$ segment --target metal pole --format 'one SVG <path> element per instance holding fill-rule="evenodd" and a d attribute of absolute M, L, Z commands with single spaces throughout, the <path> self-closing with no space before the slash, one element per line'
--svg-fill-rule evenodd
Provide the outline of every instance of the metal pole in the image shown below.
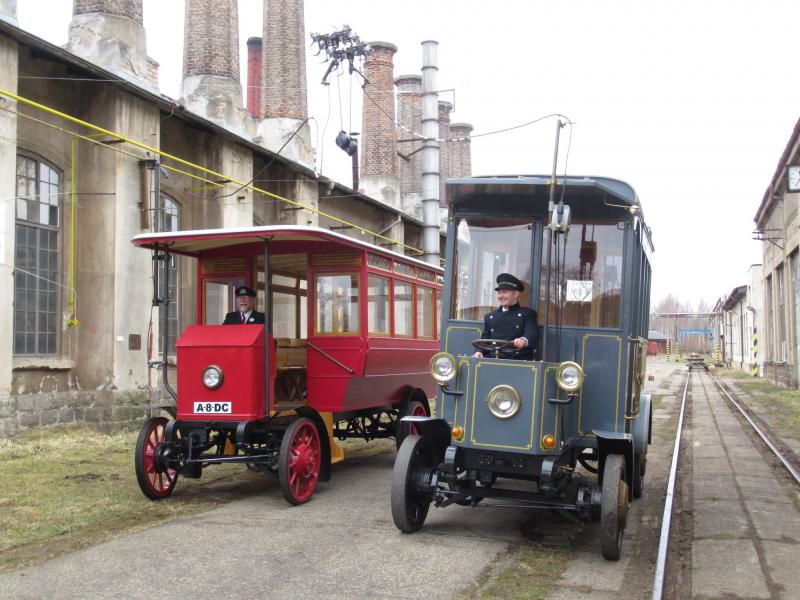
<path fill-rule="evenodd" d="M 545 361 L 547 360 L 546 352 L 549 327 L 549 313 L 551 282 L 551 267 L 553 235 L 552 228 L 548 227 L 546 262 L 545 299 L 543 333 L 541 347 L 541 359 Z M 557 119 L 556 133 L 554 155 L 549 195 L 548 218 L 551 219 L 555 205 L 556 177 L 560 131 L 563 125 L 560 119 Z"/>
<path fill-rule="evenodd" d="M 271 321 L 270 308 L 270 290 L 269 249 L 269 240 L 265 239 L 264 242 L 264 305 L 263 309 L 265 316 L 264 334 L 265 342 L 265 390 L 266 416 L 270 415 L 271 395 L 270 376 L 271 372 L 270 349 L 270 325 Z"/>
<path fill-rule="evenodd" d="M 437 78 L 438 74 L 437 57 L 438 42 L 430 40 L 422 42 L 423 59 L 422 72 L 422 103 L 421 130 L 424 137 L 422 144 L 422 186 L 423 230 L 423 259 L 430 264 L 439 265 L 439 192 L 440 180 L 439 165 L 438 83 Z"/>

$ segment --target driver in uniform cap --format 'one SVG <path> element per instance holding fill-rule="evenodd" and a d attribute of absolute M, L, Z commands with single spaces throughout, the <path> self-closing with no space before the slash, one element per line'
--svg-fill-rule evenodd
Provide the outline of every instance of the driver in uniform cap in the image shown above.
<path fill-rule="evenodd" d="M 527 360 L 534 360 L 533 351 L 538 340 L 537 311 L 519 305 L 520 294 L 524 289 L 524 284 L 513 275 L 506 273 L 501 273 L 496 280 L 497 285 L 496 290 L 499 308 L 485 315 L 483 330 L 481 335 L 482 339 L 511 340 L 518 353 L 512 358 Z M 478 358 L 483 358 L 483 353 L 479 351 L 473 355 Z"/>
<path fill-rule="evenodd" d="M 241 286 L 236 289 L 235 295 L 238 310 L 228 313 L 223 322 L 224 325 L 238 324 L 265 324 L 265 314 L 254 310 L 254 303 L 256 296 L 255 290 L 245 286 Z"/>

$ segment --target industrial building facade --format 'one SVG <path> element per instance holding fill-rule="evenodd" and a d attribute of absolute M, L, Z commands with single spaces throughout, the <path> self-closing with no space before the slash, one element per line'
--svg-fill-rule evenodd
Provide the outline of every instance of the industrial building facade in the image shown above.
<path fill-rule="evenodd" d="M 151 255 L 132 246 L 130 238 L 144 231 L 296 224 L 321 226 L 408 254 L 421 247 L 420 167 L 406 130 L 419 131 L 421 79 L 417 74 L 393 78 L 390 43 L 378 43 L 364 68 L 375 77 L 374 97 L 385 103 L 376 114 L 364 113 L 360 176 L 353 187 L 316 174 L 307 118 L 303 0 L 265 0 L 264 38 L 249 40 L 247 95 L 243 94 L 239 75 L 237 1 L 187 0 L 183 80 L 179 102 L 158 93 L 156 63 L 147 57 L 141 0 L 75 0 L 67 48 L 59 48 L 18 28 L 14 0 L 0 0 L 0 249 L 5 282 L 0 289 L 0 355 L 0 437 L 12 435 L 26 427 L 72 421 L 123 422 L 136 420 L 159 395 L 156 371 L 146 366 L 158 354 L 159 308 L 153 306 Z M 448 105 L 440 102 L 441 167 L 442 177 L 470 175 L 469 124 L 450 124 Z M 163 267 L 173 272 L 173 310 L 168 316 L 170 345 L 195 315 L 196 301 L 192 259 L 181 258 Z M 399 116 L 387 128 L 387 114 Z"/>

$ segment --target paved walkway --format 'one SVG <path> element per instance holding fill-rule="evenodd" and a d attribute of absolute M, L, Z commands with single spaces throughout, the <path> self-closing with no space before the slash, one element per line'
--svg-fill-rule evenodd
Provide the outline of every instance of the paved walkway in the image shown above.
<path fill-rule="evenodd" d="M 800 592 L 800 513 L 793 497 L 797 493 L 771 459 L 765 458 L 760 441 L 754 442 L 729 404 L 710 380 L 698 373 L 693 373 L 691 383 L 692 404 L 688 435 L 684 438 L 691 446 L 692 468 L 692 598 L 799 598 Z"/>

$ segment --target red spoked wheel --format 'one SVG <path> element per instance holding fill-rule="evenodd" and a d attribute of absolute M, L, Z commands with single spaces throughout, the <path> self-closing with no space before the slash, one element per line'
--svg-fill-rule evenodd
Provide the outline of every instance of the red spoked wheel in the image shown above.
<path fill-rule="evenodd" d="M 282 440 L 279 461 L 279 475 L 283 496 L 290 504 L 297 505 L 307 502 L 313 494 L 316 488 L 319 476 L 321 463 L 321 446 L 319 433 L 314 422 L 308 418 L 301 418 L 294 421 L 287 429 Z"/>
<path fill-rule="evenodd" d="M 160 449 L 159 447 L 164 441 L 167 419 L 162 417 L 155 417 L 145 421 L 140 430 L 136 445 L 135 462 L 135 469 L 139 486 L 144 495 L 153 500 L 158 500 L 168 497 L 174 489 L 178 476 L 177 472 L 173 469 L 169 469 L 160 464 L 157 458 Z"/>
<path fill-rule="evenodd" d="M 400 419 L 407 416 L 420 416 L 424 417 L 429 416 L 426 406 L 421 400 L 408 400 L 401 405 L 396 426 L 396 443 L 398 450 L 406 436 L 412 434 L 417 435 L 417 428 L 412 424 L 406 424 L 401 427 Z"/>

